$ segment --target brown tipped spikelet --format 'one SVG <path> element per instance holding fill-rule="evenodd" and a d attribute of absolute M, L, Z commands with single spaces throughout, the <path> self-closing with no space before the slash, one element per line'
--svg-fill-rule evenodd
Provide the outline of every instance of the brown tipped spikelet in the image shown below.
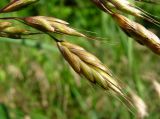
<path fill-rule="evenodd" d="M 159 21 L 155 19 L 155 17 L 145 11 L 144 11 L 136 6 L 132 4 L 127 0 L 109 0 L 117 9 L 123 12 L 130 14 L 134 16 L 139 17 L 148 21 L 158 26 L 160 26 L 160 22 Z M 108 2 L 108 0 L 104 0 L 107 2 Z"/>
<path fill-rule="evenodd" d="M 6 6 L 1 9 L 0 8 L 0 13 L 13 12 L 21 9 L 26 7 L 31 4 L 36 2 L 40 0 L 12 0 L 11 2 L 6 5 Z"/>
<path fill-rule="evenodd" d="M 64 41 L 60 42 L 57 42 L 58 47 L 61 52 L 63 56 L 70 65 L 74 70 L 76 72 L 80 75 L 85 77 L 91 82 L 95 84 L 97 84 L 106 90 L 109 90 L 119 95 L 120 96 L 124 97 L 124 95 L 121 89 L 121 87 L 118 82 L 114 79 L 111 73 L 108 68 L 104 66 L 100 60 L 98 58 L 91 54 L 81 47 Z"/>
<path fill-rule="evenodd" d="M 137 95 L 133 92 L 130 92 L 129 95 L 132 103 L 136 109 L 137 113 L 137 118 L 139 119 L 143 119 L 148 116 L 147 107 L 147 106 L 143 100 L 144 99 L 142 99 Z"/>
<path fill-rule="evenodd" d="M 143 26 L 138 23 L 137 23 L 133 21 L 132 21 L 124 16 L 123 16 L 119 14 L 112 14 L 113 18 L 117 21 L 118 25 L 121 27 L 126 34 L 134 39 L 142 45 L 144 45 L 151 49 L 153 52 L 159 55 L 160 55 L 160 39 L 152 32 L 148 30 Z"/>
<path fill-rule="evenodd" d="M 71 35 L 73 36 L 86 37 L 85 35 L 69 27 L 67 22 L 64 21 L 56 18 L 43 16 L 35 16 L 31 17 L 23 18 L 24 22 L 29 25 L 39 30 L 46 32 L 53 32 L 63 34 Z"/>
<path fill-rule="evenodd" d="M 155 19 L 156 18 L 145 11 L 142 10 L 136 6 L 132 4 L 127 0 L 90 0 L 95 4 L 101 9 L 106 12 L 107 8 L 108 9 L 111 11 L 114 9 L 116 12 L 119 11 L 132 15 L 138 17 L 142 18 L 158 26 L 160 26 L 160 24 L 159 20 Z"/>
<path fill-rule="evenodd" d="M 129 14 L 133 14 L 131 15 L 142 17 L 142 11 L 141 11 L 133 6 L 128 0 L 100 0 L 105 2 L 102 3 L 107 3 L 104 5 L 108 4 L 108 2 L 112 3 L 115 7 L 116 8 L 119 10 L 120 10 Z"/>

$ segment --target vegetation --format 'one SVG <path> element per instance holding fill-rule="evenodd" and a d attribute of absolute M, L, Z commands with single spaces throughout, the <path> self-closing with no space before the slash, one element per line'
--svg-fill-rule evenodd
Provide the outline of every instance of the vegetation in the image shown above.
<path fill-rule="evenodd" d="M 142 118 L 151 119 L 160 119 L 159 111 L 160 103 L 160 90 L 159 77 L 160 73 L 159 54 L 159 38 L 154 34 L 159 34 L 159 19 L 154 17 L 159 15 L 160 10 L 159 6 L 154 3 L 159 1 L 154 1 L 144 0 L 144 2 L 135 2 L 136 5 L 152 14 L 150 15 L 140 11 L 140 15 L 134 14 L 130 6 L 122 8 L 123 4 L 115 0 L 108 0 L 117 4 L 118 13 L 114 7 L 107 10 L 102 8 L 102 6 L 97 4 L 100 10 L 91 2 L 100 0 L 90 0 L 86 1 L 80 0 L 41 0 L 35 4 L 35 0 L 21 0 L 13 1 L 6 7 L 4 7 L 10 0 L 2 0 L 0 6 L 0 16 L 1 20 L 0 25 L 0 57 L 1 55 L 0 66 L 0 119 L 70 119 L 113 119 L 117 118 L 128 119 Z M 120 15 L 121 11 L 141 18 L 134 18 L 130 16 L 125 17 Z M 63 57 L 67 60 L 72 67 L 79 75 L 74 72 L 63 59 Z M 92 82 L 100 84 L 101 88 L 88 82 L 86 79 Z M 106 8 L 110 7 L 106 3 L 101 1 Z M 135 114 L 131 108 L 132 104 L 136 110 Z M 141 43 L 134 42 L 130 37 Z M 25 17 L 27 16 L 40 16 L 38 17 Z M 25 7 L 25 9 L 18 11 L 17 10 Z M 132 19 L 137 22 L 128 21 Z M 105 92 L 102 88 L 109 90 Z M 26 8 L 26 4 L 31 6 Z M 50 17 L 41 17 L 43 16 L 52 16 Z M 113 94 L 115 91 L 118 95 Z M 127 25 L 132 26 L 131 29 Z M 58 47 L 62 54 L 58 51 Z M 105 66 L 109 66 L 109 70 Z M 65 38 L 65 41 L 60 41 Z M 128 105 L 126 103 L 133 103 Z M 151 8 L 155 5 L 154 9 Z M 116 23 L 113 19 L 116 19 Z M 99 58 L 98 60 L 95 56 Z M 78 76 L 83 75 L 83 77 Z"/>

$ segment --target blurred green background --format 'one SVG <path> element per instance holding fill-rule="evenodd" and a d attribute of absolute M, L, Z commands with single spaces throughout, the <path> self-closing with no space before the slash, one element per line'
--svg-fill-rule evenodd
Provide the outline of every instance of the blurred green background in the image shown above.
<path fill-rule="evenodd" d="M 100 88 L 92 85 L 84 78 L 79 77 L 69 66 L 64 60 L 56 47 L 56 44 L 49 40 L 51 39 L 44 35 L 37 35 L 39 36 L 30 37 L 29 45 L 31 41 L 33 48 L 24 43 L 22 44 L 1 38 L 0 39 L 0 119 L 135 119 L 136 117 L 129 112 L 125 105 L 124 105 L 118 100 L 116 98 L 105 92 Z M 106 42 L 93 41 L 89 41 L 83 38 L 71 37 L 59 35 L 57 37 L 66 39 L 70 42 L 78 44 L 98 57 L 105 64 L 109 67 L 117 78 L 126 84 L 142 98 L 147 103 L 149 115 L 146 119 L 160 119 L 160 99 L 154 89 L 151 80 L 155 80 L 160 81 L 160 57 L 154 54 L 148 49 L 140 45 L 129 38 L 122 32 L 110 16 L 102 12 L 97 8 L 88 0 L 40 0 L 40 2 L 30 7 L 18 12 L 5 14 L 1 14 L 0 16 L 23 16 L 40 15 L 53 16 L 69 22 L 71 26 L 84 33 L 103 38 Z M 137 3 L 140 7 L 153 14 L 158 16 L 160 12 L 160 6 L 156 5 Z M 144 21 L 137 20 L 157 33 L 158 33 L 160 29 Z M 8 0 L 1 0 L 0 7 L 2 7 L 10 1 Z M 44 48 L 38 47 L 42 44 L 45 45 Z M 15 22 L 18 27 L 20 25 Z M 34 43 L 38 44 L 40 45 L 34 45 Z"/>

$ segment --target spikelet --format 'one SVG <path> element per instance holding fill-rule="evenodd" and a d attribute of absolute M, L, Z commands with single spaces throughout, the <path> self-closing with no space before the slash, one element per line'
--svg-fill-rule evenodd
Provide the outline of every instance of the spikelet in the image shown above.
<path fill-rule="evenodd" d="M 131 15 L 142 18 L 160 27 L 160 23 L 159 20 L 152 15 L 143 10 L 132 4 L 127 0 L 90 0 L 95 4 L 102 10 L 106 12 L 106 9 L 110 8 L 110 10 L 116 9 L 118 9 L 114 11 L 117 11 L 115 12 L 120 11 Z"/>
<path fill-rule="evenodd" d="M 0 22 L 0 31 L 6 28 L 11 26 L 13 24 L 10 22 Z"/>
<path fill-rule="evenodd" d="M 23 28 L 19 28 L 15 26 L 11 25 L 13 24 L 9 22 L 1 22 L 0 25 L 0 37 L 16 38 L 21 38 L 22 35 L 28 35 L 31 33 L 29 31 Z"/>
<path fill-rule="evenodd" d="M 102 63 L 98 58 L 91 54 L 81 47 L 67 42 L 65 41 L 61 41 L 63 42 L 57 42 L 58 47 L 66 61 L 67 61 L 74 70 L 78 74 L 81 76 L 83 76 L 91 82 L 91 83 L 96 84 L 103 88 L 103 89 L 111 91 L 112 93 L 117 95 L 121 97 L 125 102 L 129 103 L 129 102 L 126 97 L 125 99 L 125 95 L 122 90 L 122 89 L 117 80 L 116 81 L 109 69 L 102 64 Z M 127 104 L 129 107 L 131 104 Z"/>
<path fill-rule="evenodd" d="M 127 0 L 109 0 L 117 9 L 125 13 L 131 14 L 131 15 L 142 18 L 158 26 L 160 26 L 160 22 L 157 20 L 156 20 L 154 16 L 141 9 L 136 6 L 132 4 Z M 108 0 L 101 0 L 104 1 L 108 2 Z"/>
<path fill-rule="evenodd" d="M 12 26 L 13 27 L 8 27 L 3 30 L 3 32 L 10 34 L 24 34 L 29 32 L 26 30 L 26 29 L 14 27 Z"/>
<path fill-rule="evenodd" d="M 154 80 L 152 82 L 154 90 L 155 90 L 160 100 L 160 83 L 158 81 Z"/>
<path fill-rule="evenodd" d="M 143 26 L 138 23 L 137 23 L 133 21 L 132 21 L 124 16 L 123 16 L 119 14 L 112 14 L 112 17 L 116 20 L 118 24 L 123 30 L 126 34 L 134 39 L 142 45 L 144 45 L 148 47 L 150 49 L 155 53 L 159 55 L 160 55 L 160 39 L 152 32 L 148 30 Z"/>
<path fill-rule="evenodd" d="M 146 110 L 148 110 L 147 106 L 143 100 L 142 98 L 141 98 L 133 92 L 131 90 L 129 94 L 132 104 L 135 106 L 137 113 L 137 118 L 139 119 L 143 119 L 148 116 L 148 111 Z"/>
<path fill-rule="evenodd" d="M 43 16 L 35 16 L 31 17 L 23 18 L 24 22 L 29 25 L 35 28 L 45 32 L 52 32 L 57 33 L 70 35 L 75 36 L 83 37 L 87 37 L 87 36 L 69 27 L 67 22 L 64 21 L 56 18 Z"/>
<path fill-rule="evenodd" d="M 0 13 L 13 12 L 24 8 L 31 4 L 32 4 L 40 0 L 12 0 L 11 2 L 6 5 L 6 6 L 1 9 L 0 8 Z"/>

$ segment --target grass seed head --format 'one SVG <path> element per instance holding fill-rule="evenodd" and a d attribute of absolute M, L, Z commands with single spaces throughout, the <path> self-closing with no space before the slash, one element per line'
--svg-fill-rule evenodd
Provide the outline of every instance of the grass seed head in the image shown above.
<path fill-rule="evenodd" d="M 91 82 L 95 84 L 97 84 L 106 90 L 110 90 L 110 91 L 115 93 L 119 95 L 120 96 L 124 96 L 123 91 L 122 93 L 121 87 L 118 82 L 114 79 L 108 68 L 104 66 L 104 65 L 98 58 L 91 54 L 81 47 L 64 41 L 63 42 L 59 42 L 57 43 L 58 47 L 61 52 L 63 56 L 73 69 L 80 75 L 85 77 Z"/>
<path fill-rule="evenodd" d="M 132 15 L 136 17 L 139 17 L 148 21 L 160 27 L 160 22 L 157 18 L 143 10 L 132 4 L 127 0 L 90 0 L 95 4 L 102 10 L 106 12 L 106 9 L 110 8 L 108 9 L 111 11 L 115 10 L 113 11 L 118 12 L 120 11 L 124 13 L 126 13 Z"/>
<path fill-rule="evenodd" d="M 152 82 L 154 90 L 155 90 L 160 100 L 160 83 L 158 81 L 154 80 Z"/>
<path fill-rule="evenodd" d="M 51 17 L 39 16 L 33 16 L 35 17 L 30 17 L 24 18 L 24 21 L 29 25 L 39 30 L 46 32 L 53 32 L 61 34 L 65 34 L 73 36 L 86 37 L 88 37 L 68 26 L 68 23 L 62 20 L 55 18 Z"/>
<path fill-rule="evenodd" d="M 13 24 L 10 22 L 0 22 L 0 31 L 4 29 L 5 28 L 9 27 Z"/>
<path fill-rule="evenodd" d="M 24 34 L 28 32 L 26 29 L 19 28 L 15 27 L 8 27 L 4 29 L 3 32 L 10 34 Z"/>
<path fill-rule="evenodd" d="M 18 28 L 14 26 L 9 26 L 12 25 L 6 22 L 6 25 L 4 24 L 3 26 L 7 26 L 9 27 L 4 27 L 4 28 L 0 30 L 0 37 L 16 38 L 21 38 L 22 35 L 26 35 L 30 32 L 29 31 L 23 28 Z"/>
<path fill-rule="evenodd" d="M 147 46 L 149 48 L 155 53 L 159 55 L 160 55 L 160 39 L 152 32 L 148 30 L 143 26 L 140 24 L 133 21 L 132 21 L 124 16 L 119 14 L 114 14 L 112 15 L 115 20 L 116 20 L 118 24 L 123 30 L 126 34 L 134 39 L 141 44 Z"/>
<path fill-rule="evenodd" d="M 114 5 L 117 9 L 127 13 L 130 14 L 134 15 L 135 16 L 141 16 L 141 14 L 142 12 L 138 9 L 133 6 L 128 0 L 103 0 L 107 2 L 108 2 L 108 1 Z"/>
<path fill-rule="evenodd" d="M 31 4 L 32 4 L 40 0 L 12 0 L 11 2 L 6 5 L 6 6 L 1 9 L 0 8 L 0 13 L 13 12 L 24 8 Z"/>
<path fill-rule="evenodd" d="M 131 93 L 129 94 L 132 102 L 135 107 L 137 111 L 137 115 L 138 119 L 143 119 L 148 116 L 147 107 L 147 106 L 143 100 L 144 99 L 142 99 L 137 95 L 133 92 L 129 92 Z"/>

